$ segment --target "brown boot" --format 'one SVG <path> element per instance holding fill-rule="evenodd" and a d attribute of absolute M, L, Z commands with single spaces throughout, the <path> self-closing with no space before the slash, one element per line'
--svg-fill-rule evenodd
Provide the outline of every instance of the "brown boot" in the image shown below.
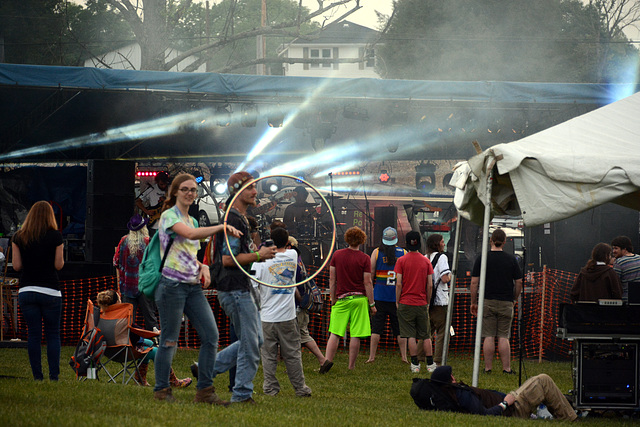
<path fill-rule="evenodd" d="M 171 367 L 170 376 L 170 381 L 169 381 L 172 387 L 179 388 L 183 388 L 187 387 L 192 383 L 192 379 L 188 377 L 184 379 L 178 379 L 175 374 L 174 370 Z"/>
<path fill-rule="evenodd" d="M 215 392 L 214 386 L 213 385 L 206 388 L 198 390 L 195 396 L 194 401 L 196 403 L 205 403 L 214 404 L 222 406 L 229 406 L 230 402 L 222 400 Z"/>
<path fill-rule="evenodd" d="M 172 389 L 170 387 L 157 391 L 154 392 L 154 399 L 157 400 L 170 402 L 174 402 L 175 398 L 172 394 Z"/>
<path fill-rule="evenodd" d="M 144 363 L 140 365 L 139 365 L 137 370 L 134 375 L 134 378 L 138 385 L 147 387 L 150 386 L 146 379 L 148 368 L 148 363 Z"/>

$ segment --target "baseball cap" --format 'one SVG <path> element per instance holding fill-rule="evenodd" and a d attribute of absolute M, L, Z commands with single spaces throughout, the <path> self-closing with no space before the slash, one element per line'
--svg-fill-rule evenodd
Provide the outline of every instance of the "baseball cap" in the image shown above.
<path fill-rule="evenodd" d="M 412 251 L 419 250 L 421 246 L 421 237 L 419 232 L 415 231 L 411 231 L 407 233 L 406 238 L 406 246 L 408 250 Z"/>
<path fill-rule="evenodd" d="M 235 173 L 231 175 L 227 182 L 228 191 L 231 196 L 235 195 L 247 182 L 254 179 L 252 175 L 245 171 L 241 171 Z"/>
<path fill-rule="evenodd" d="M 382 240 L 385 245 L 392 246 L 398 243 L 397 232 L 395 228 L 391 227 L 388 227 L 383 230 L 382 239 Z"/>

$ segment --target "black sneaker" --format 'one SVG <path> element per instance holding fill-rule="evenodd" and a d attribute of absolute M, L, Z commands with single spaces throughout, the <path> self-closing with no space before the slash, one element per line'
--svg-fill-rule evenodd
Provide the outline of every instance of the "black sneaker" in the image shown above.
<path fill-rule="evenodd" d="M 491 374 L 492 372 L 492 370 L 491 369 L 487 370 L 485 369 L 483 372 L 486 374 Z"/>
<path fill-rule="evenodd" d="M 506 371 L 508 370 L 503 370 L 503 374 L 512 375 L 516 375 L 518 374 L 514 371 L 512 370 Z"/>
<path fill-rule="evenodd" d="M 198 379 L 198 375 L 199 369 L 198 362 L 194 362 L 190 367 L 192 374 L 192 375 L 196 380 Z"/>

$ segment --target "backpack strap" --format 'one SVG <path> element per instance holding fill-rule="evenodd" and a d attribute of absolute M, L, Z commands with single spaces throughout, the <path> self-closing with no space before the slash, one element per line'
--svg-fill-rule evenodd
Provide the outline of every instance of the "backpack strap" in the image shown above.
<path fill-rule="evenodd" d="M 175 237 L 171 236 L 168 244 L 163 256 L 159 269 L 159 270 L 161 273 L 164 265 L 170 249 L 173 243 Z"/>
<path fill-rule="evenodd" d="M 433 286 L 433 290 L 432 297 L 430 303 L 430 304 L 435 302 L 435 301 L 437 290 L 441 281 L 440 282 L 440 277 L 437 277 Z M 443 253 L 441 252 L 437 252 L 432 262 L 432 264 L 434 271 L 440 257 Z"/>

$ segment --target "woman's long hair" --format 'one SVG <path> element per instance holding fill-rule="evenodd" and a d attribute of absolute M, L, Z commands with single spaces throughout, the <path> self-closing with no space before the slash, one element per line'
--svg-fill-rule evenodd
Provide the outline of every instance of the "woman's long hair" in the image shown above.
<path fill-rule="evenodd" d="M 379 253 L 383 253 L 386 258 L 386 264 L 390 266 L 394 266 L 396 262 L 396 245 L 387 245 L 383 243 L 381 243 L 378 248 Z"/>
<path fill-rule="evenodd" d="M 146 247 L 146 240 L 149 236 L 148 230 L 146 226 L 143 226 L 140 230 L 134 231 L 129 231 L 127 238 L 127 246 L 129 250 L 129 257 L 136 257 L 138 253 L 143 251 Z"/>
<path fill-rule="evenodd" d="M 593 269 L 597 264 L 597 262 L 602 262 L 605 264 L 609 264 L 612 252 L 611 246 L 605 243 L 599 243 L 592 249 L 591 257 L 587 263 L 585 267 L 588 270 Z"/>
<path fill-rule="evenodd" d="M 44 236 L 47 231 L 52 229 L 55 230 L 58 228 L 53 209 L 47 201 L 38 201 L 30 209 L 20 230 L 15 234 L 14 239 L 15 242 L 19 243 L 25 247 L 38 240 Z"/>
<path fill-rule="evenodd" d="M 195 181 L 195 177 L 193 175 L 185 173 L 181 173 L 176 176 L 173 180 L 170 186 L 169 191 L 169 195 L 163 204 L 162 211 L 169 209 L 176 205 L 177 199 L 177 194 L 180 187 L 182 183 L 188 180 L 192 180 Z"/>

